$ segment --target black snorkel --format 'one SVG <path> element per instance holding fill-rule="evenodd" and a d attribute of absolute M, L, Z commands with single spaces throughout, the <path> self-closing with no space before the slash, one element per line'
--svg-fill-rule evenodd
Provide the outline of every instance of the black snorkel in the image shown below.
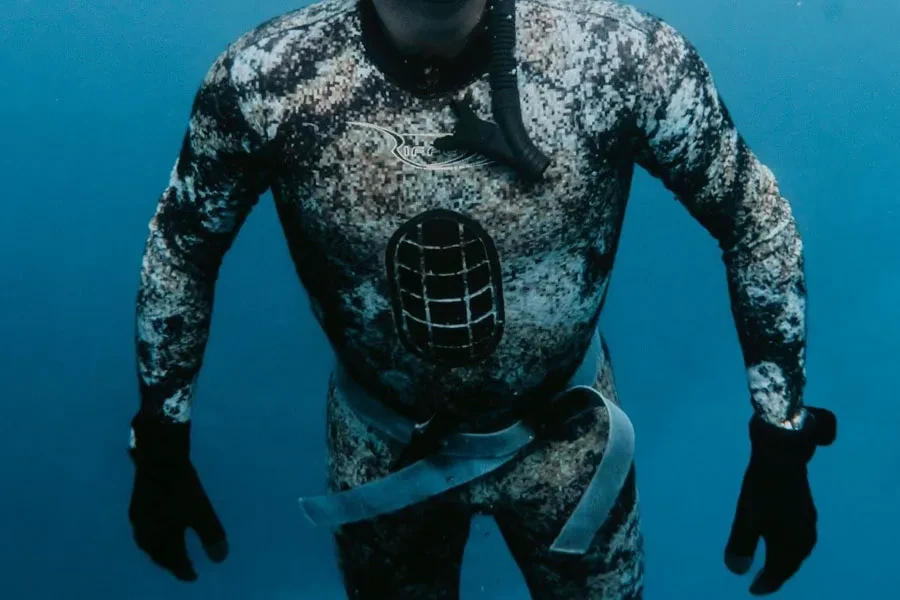
<path fill-rule="evenodd" d="M 540 181 L 551 160 L 534 145 L 526 132 L 522 116 L 517 77 L 517 64 L 515 56 L 516 32 L 516 19 L 515 0 L 490 0 L 487 8 L 490 12 L 487 24 L 490 37 L 491 61 L 489 69 L 494 123 L 487 122 L 477 117 L 468 102 L 453 102 L 452 106 L 459 119 L 454 134 L 434 140 L 435 146 L 442 150 L 452 150 L 478 153 L 512 168 L 529 182 Z"/>
<path fill-rule="evenodd" d="M 515 0 L 490 0 L 490 12 L 489 29 L 491 37 L 491 56 L 490 77 L 492 96 L 492 113 L 516 162 L 514 166 L 527 180 L 538 180 L 549 165 L 551 160 L 535 146 L 526 132 L 522 116 L 517 77 L 517 65 L 515 57 L 516 27 Z"/>

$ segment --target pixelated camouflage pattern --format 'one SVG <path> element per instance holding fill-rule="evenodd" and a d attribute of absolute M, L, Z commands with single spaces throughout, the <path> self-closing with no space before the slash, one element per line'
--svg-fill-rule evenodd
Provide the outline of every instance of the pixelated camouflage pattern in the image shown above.
<path fill-rule="evenodd" d="M 493 405 L 508 403 L 547 380 L 564 381 L 588 343 L 608 286 L 635 164 L 658 176 L 720 243 L 754 407 L 765 420 L 778 423 L 797 413 L 805 380 L 806 302 L 801 243 L 791 211 L 770 170 L 755 157 L 735 128 L 696 49 L 668 25 L 629 6 L 594 0 L 518 1 L 518 48 L 523 115 L 529 134 L 554 158 L 543 183 L 529 187 L 503 166 L 463 160 L 455 169 L 417 168 L 398 159 L 388 135 L 366 124 L 398 132 L 414 142 L 453 132 L 454 119 L 447 100 L 469 93 L 480 116 L 490 118 L 489 83 L 484 74 L 463 89 L 436 97 L 420 97 L 394 85 L 365 57 L 356 0 L 328 0 L 273 20 L 241 37 L 216 60 L 198 92 L 182 150 L 150 226 L 137 305 L 137 338 L 145 407 L 175 421 L 189 420 L 194 387 L 208 335 L 215 279 L 223 256 L 262 191 L 272 190 L 297 269 L 319 320 L 337 352 L 358 380 L 424 417 L 437 396 L 481 394 Z M 449 370 L 409 352 L 400 341 L 392 318 L 384 249 L 392 234 L 406 221 L 434 208 L 455 211 L 480 224 L 490 234 L 501 258 L 506 325 L 503 338 L 490 357 Z"/>
<path fill-rule="evenodd" d="M 584 556 L 550 553 L 550 546 L 583 495 L 605 451 L 609 416 L 601 405 L 576 421 L 567 439 L 536 442 L 522 458 L 474 482 L 419 505 L 371 521 L 343 527 L 336 536 L 339 562 L 350 600 L 393 598 L 408 600 L 458 599 L 460 568 L 473 514 L 484 514 L 493 516 L 535 600 L 637 600 L 643 592 L 643 546 L 634 473 L 629 477 L 609 518 Z M 372 431 L 344 402 L 341 391 L 331 382 L 328 395 L 328 488 L 333 491 L 350 489 L 387 475 L 402 447 Z M 598 358 L 596 389 L 619 405 L 606 346 Z"/>
<path fill-rule="evenodd" d="M 590 342 L 608 287 L 635 165 L 658 177 L 720 245 L 754 410 L 765 420 L 778 424 L 798 414 L 805 382 L 806 302 L 802 246 L 791 211 L 771 171 L 754 155 L 734 125 L 705 63 L 687 40 L 664 22 L 630 6 L 599 0 L 519 0 L 517 54 L 524 123 L 533 141 L 553 159 L 542 182 L 530 186 L 505 167 L 470 156 L 435 154 L 429 141 L 453 131 L 455 119 L 448 101 L 468 96 L 480 117 L 490 119 L 490 88 L 485 72 L 442 94 L 416 94 L 385 75 L 367 55 L 357 0 L 326 0 L 262 24 L 229 46 L 213 64 L 197 93 L 181 152 L 151 222 L 141 271 L 136 333 L 144 413 L 187 423 L 209 331 L 215 283 L 222 259 L 261 193 L 271 190 L 300 280 L 309 294 L 312 309 L 340 360 L 360 383 L 411 418 L 427 419 L 437 402 L 463 399 L 487 411 L 509 408 L 528 395 L 566 382 Z M 471 510 L 489 510 L 497 518 L 537 598 L 639 598 L 641 565 L 636 496 L 633 480 L 595 549 L 581 560 L 548 556 L 547 543 L 579 496 L 599 456 L 603 417 L 599 415 L 572 443 L 538 449 L 506 471 L 466 488 L 466 498 L 439 498 L 402 516 L 341 533 L 342 563 L 352 591 L 363 571 L 383 572 L 385 586 L 404 586 L 406 597 L 427 597 L 430 581 L 453 598 L 457 565 Z M 488 356 L 449 369 L 407 349 L 397 332 L 385 262 L 386 245 L 402 224 L 433 210 L 450 211 L 480 225 L 499 255 L 504 309 L 504 333 Z M 332 486 L 354 485 L 383 473 L 393 448 L 358 427 L 333 394 L 329 401 L 329 445 Z M 428 581 L 403 564 L 426 539 L 435 561 Z M 407 550 L 397 549 L 393 536 L 408 540 Z"/>

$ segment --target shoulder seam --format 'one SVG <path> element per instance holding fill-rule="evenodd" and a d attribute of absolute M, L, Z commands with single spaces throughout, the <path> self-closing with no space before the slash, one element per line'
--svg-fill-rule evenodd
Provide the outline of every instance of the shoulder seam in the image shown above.
<path fill-rule="evenodd" d="M 301 31 L 315 25 L 337 19 L 355 10 L 355 3 L 351 3 L 346 7 L 316 19 L 297 25 L 292 25 L 277 29 L 271 32 L 262 33 L 262 30 L 270 23 L 282 19 L 289 19 L 290 15 L 304 11 L 315 4 L 312 4 L 306 7 L 285 13 L 275 17 L 242 34 L 235 42 L 235 46 L 241 40 L 247 37 L 252 36 L 254 32 L 260 32 L 260 37 L 254 42 L 258 43 L 268 40 L 279 35 L 283 35 L 290 32 Z"/>
<path fill-rule="evenodd" d="M 638 32 L 649 36 L 653 34 L 652 28 L 643 28 L 628 22 L 621 19 L 599 11 L 589 10 L 576 10 L 570 7 L 565 6 L 540 0 L 528 0 L 529 3 L 550 9 L 574 15 L 588 15 L 592 17 L 613 21 Z M 653 16 L 635 7 L 628 6 L 641 14 L 652 17 Z"/>

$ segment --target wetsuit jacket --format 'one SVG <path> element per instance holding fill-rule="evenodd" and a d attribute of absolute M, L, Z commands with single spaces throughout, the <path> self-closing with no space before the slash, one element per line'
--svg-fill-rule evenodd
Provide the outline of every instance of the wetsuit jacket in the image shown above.
<path fill-rule="evenodd" d="M 137 306 L 137 343 L 144 410 L 166 420 L 187 421 L 211 320 L 213 292 L 221 260 L 262 192 L 271 190 L 299 277 L 309 294 L 313 311 L 341 360 L 361 383 L 415 416 L 426 416 L 435 398 L 474 399 L 484 407 L 510 406 L 522 396 L 563 383 L 577 366 L 595 328 L 609 282 L 634 169 L 638 165 L 661 180 L 720 244 L 754 409 L 768 422 L 778 423 L 795 415 L 802 401 L 806 323 L 802 246 L 791 212 L 771 172 L 754 155 L 736 129 L 697 50 L 669 25 L 632 7 L 598 0 L 518 0 L 516 55 L 524 121 L 531 138 L 553 160 L 542 181 L 531 185 L 506 167 L 472 154 L 436 151 L 433 140 L 453 132 L 455 118 L 448 101 L 468 97 L 477 115 L 490 120 L 489 37 L 481 26 L 462 55 L 452 62 L 401 56 L 386 42 L 369 0 L 326 0 L 260 25 L 229 46 L 214 63 L 197 94 L 181 151 L 149 228 Z"/>

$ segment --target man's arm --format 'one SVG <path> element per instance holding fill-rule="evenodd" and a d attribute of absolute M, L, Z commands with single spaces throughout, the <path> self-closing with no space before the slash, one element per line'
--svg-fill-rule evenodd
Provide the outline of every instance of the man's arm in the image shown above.
<path fill-rule="evenodd" d="M 720 244 L 725 262 L 733 313 L 747 370 L 752 402 L 757 415 L 767 422 L 789 428 L 799 426 L 804 416 L 802 397 L 805 383 L 806 299 L 802 244 L 789 204 L 781 195 L 772 172 L 758 160 L 741 137 L 717 93 L 710 71 L 695 49 L 671 27 L 658 21 L 643 61 L 636 110 L 641 141 L 637 162 L 666 185 Z"/>
<path fill-rule="evenodd" d="M 773 593 L 795 574 L 817 542 L 817 515 L 806 469 L 817 447 L 830 445 L 836 438 L 837 419 L 828 409 L 803 405 L 806 339 L 806 295 L 801 241 L 787 201 L 781 196 L 773 174 L 753 154 L 737 131 L 716 90 L 710 72 L 694 48 L 670 27 L 661 23 L 652 35 L 642 73 L 638 103 L 638 125 L 642 140 L 638 161 L 673 191 L 696 219 L 719 241 L 725 262 L 733 312 L 745 361 L 755 413 L 749 424 L 750 454 L 724 556 L 725 564 L 735 575 L 749 572 L 760 540 L 765 540 L 765 563 L 749 587 L 755 596 Z"/>
<path fill-rule="evenodd" d="M 136 334 L 142 417 L 154 421 L 184 423 L 189 421 L 195 381 L 200 369 L 209 331 L 215 284 L 223 257 L 251 209 L 268 185 L 261 160 L 264 144 L 258 131 L 252 128 L 242 113 L 239 90 L 232 77 L 233 58 L 227 50 L 213 64 L 195 97 L 186 134 L 170 179 L 151 221 L 143 258 L 137 302 Z"/>

